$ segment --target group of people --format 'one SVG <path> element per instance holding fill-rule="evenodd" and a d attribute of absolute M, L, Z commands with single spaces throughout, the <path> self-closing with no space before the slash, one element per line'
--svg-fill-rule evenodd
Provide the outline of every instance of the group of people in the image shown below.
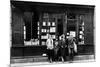
<path fill-rule="evenodd" d="M 54 41 L 51 36 L 49 33 L 48 38 L 46 42 L 47 49 L 47 53 L 49 62 L 57 61 L 55 62 L 60 61 L 64 62 L 68 60 L 73 60 L 73 58 L 75 54 L 76 52 L 77 54 L 77 49 L 76 40 L 71 34 L 67 39 L 66 36 L 64 34 L 60 36 L 59 37 L 59 38 Z M 66 57 L 67 55 L 68 57 L 69 58 Z"/>

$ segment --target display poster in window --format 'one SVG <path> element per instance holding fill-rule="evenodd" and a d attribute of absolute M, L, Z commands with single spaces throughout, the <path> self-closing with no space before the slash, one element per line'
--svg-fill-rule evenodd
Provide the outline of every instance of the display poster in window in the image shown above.
<path fill-rule="evenodd" d="M 70 35 L 73 35 L 71 36 L 76 37 L 76 32 L 74 31 L 70 31 Z"/>
<path fill-rule="evenodd" d="M 47 39 L 48 38 L 47 35 L 43 35 L 42 34 L 41 39 Z"/>
<path fill-rule="evenodd" d="M 52 22 L 52 26 L 55 26 L 55 22 Z"/>
<path fill-rule="evenodd" d="M 56 28 L 54 27 L 50 27 L 50 32 L 56 32 Z"/>
<path fill-rule="evenodd" d="M 46 22 L 43 22 L 43 26 L 46 26 Z"/>
<path fill-rule="evenodd" d="M 50 22 L 47 23 L 49 27 L 51 24 Z"/>

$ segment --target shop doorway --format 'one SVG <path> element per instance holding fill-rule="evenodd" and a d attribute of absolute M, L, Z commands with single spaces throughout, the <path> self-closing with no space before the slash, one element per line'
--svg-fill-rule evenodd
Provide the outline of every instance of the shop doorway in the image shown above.
<path fill-rule="evenodd" d="M 63 19 L 57 19 L 57 32 L 58 36 L 61 36 L 63 33 Z"/>
<path fill-rule="evenodd" d="M 78 19 L 76 15 L 77 14 L 72 13 L 68 13 L 70 14 L 67 14 L 67 22 L 66 27 L 67 29 L 66 34 L 67 32 L 67 37 L 71 35 L 76 39 L 77 42 L 78 38 Z"/>
<path fill-rule="evenodd" d="M 67 34 L 68 36 L 71 35 L 76 38 L 77 34 L 77 23 L 76 22 L 78 21 L 74 20 L 68 20 L 67 25 Z"/>

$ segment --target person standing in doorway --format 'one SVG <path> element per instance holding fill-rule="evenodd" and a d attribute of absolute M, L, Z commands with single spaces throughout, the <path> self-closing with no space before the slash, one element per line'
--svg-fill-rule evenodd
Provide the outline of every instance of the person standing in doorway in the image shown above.
<path fill-rule="evenodd" d="M 53 40 L 50 34 L 48 34 L 48 38 L 46 42 L 47 50 L 48 59 L 50 62 L 50 64 L 53 60 L 53 56 L 54 52 L 53 50 L 54 48 L 53 44 Z"/>

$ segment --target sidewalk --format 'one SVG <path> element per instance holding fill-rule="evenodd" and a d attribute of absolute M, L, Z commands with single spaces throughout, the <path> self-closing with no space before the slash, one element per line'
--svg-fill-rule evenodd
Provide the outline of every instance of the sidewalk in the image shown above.
<path fill-rule="evenodd" d="M 34 62 L 32 61 L 34 58 L 27 58 L 28 62 L 25 62 L 25 60 L 26 58 L 22 60 L 22 59 L 15 59 L 17 61 L 17 63 L 13 63 L 13 64 L 11 64 L 11 67 L 26 67 L 26 66 L 34 66 L 34 65 L 45 65 L 45 64 L 62 64 L 63 62 L 53 62 L 53 63 L 50 63 L 47 61 L 47 57 L 42 57 L 40 59 L 42 59 L 42 61 L 40 61 L 38 60 L 39 62 Z M 79 63 L 80 62 L 81 63 L 81 62 L 92 62 L 96 60 L 94 59 L 94 55 L 81 55 L 81 56 L 75 56 L 74 59 L 71 63 Z M 70 63 L 70 61 L 66 61 L 66 62 L 64 62 L 65 64 Z M 18 60 L 20 61 L 23 61 L 23 62 L 18 62 Z M 39 58 L 38 58 L 39 59 Z"/>

